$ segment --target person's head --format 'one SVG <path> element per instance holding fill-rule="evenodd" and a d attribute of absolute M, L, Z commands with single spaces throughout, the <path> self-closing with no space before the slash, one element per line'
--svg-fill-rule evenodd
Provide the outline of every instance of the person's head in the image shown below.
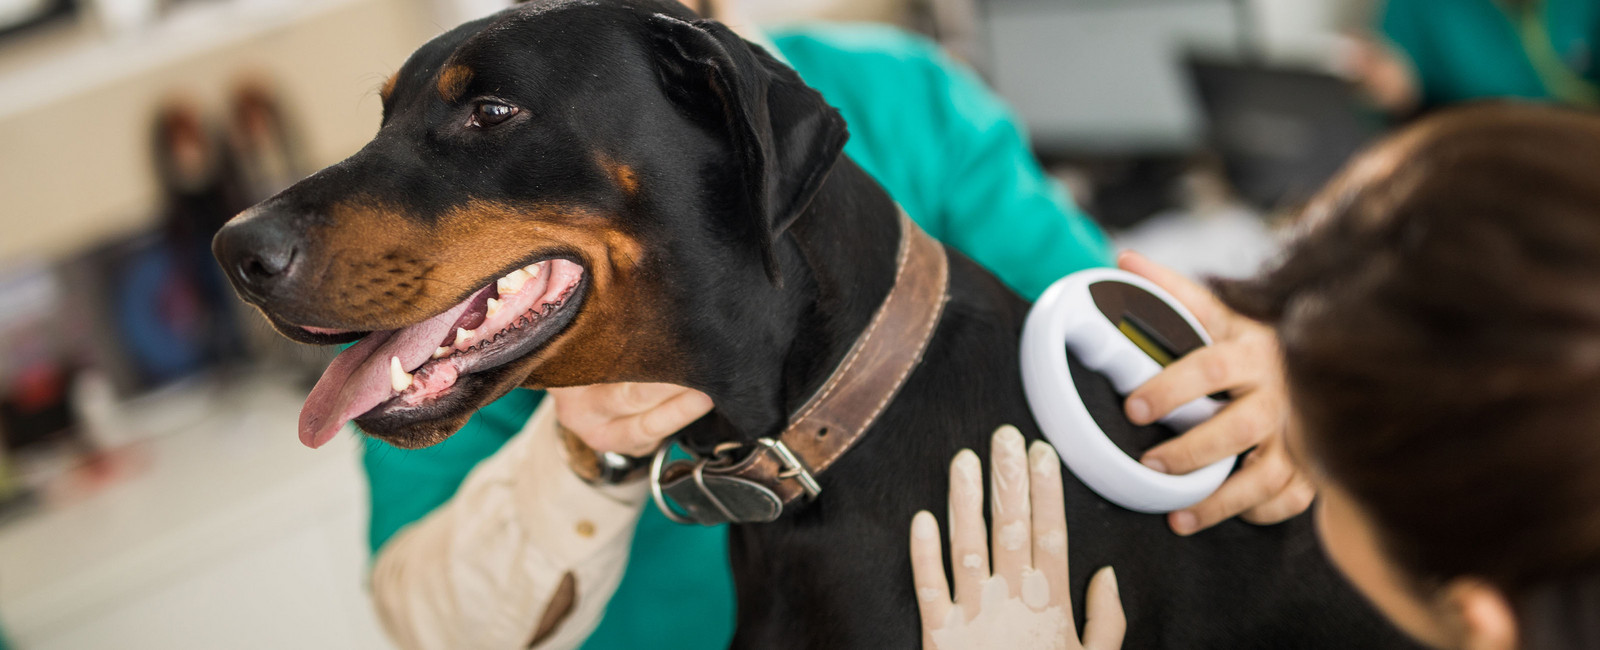
<path fill-rule="evenodd" d="M 1536 107 L 1500 105 L 1453 111 L 1419 123 L 1359 158 L 1308 210 L 1303 233 L 1274 268 L 1251 280 L 1216 283 L 1218 294 L 1233 309 L 1276 326 L 1296 417 L 1293 444 L 1324 489 L 1317 516 L 1324 544 L 1334 561 L 1374 603 L 1413 636 L 1434 646 L 1554 648 L 1600 647 L 1600 117 Z"/>
<path fill-rule="evenodd" d="M 154 116 L 151 134 L 151 148 L 157 176 L 163 188 L 169 191 L 187 192 L 194 191 L 212 181 L 217 169 L 218 149 L 202 118 L 197 104 L 188 97 L 174 96 L 167 99 Z"/>

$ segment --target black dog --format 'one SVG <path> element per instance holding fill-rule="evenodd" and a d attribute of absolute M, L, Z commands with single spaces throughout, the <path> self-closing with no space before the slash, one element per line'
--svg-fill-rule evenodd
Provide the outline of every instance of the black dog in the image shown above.
<path fill-rule="evenodd" d="M 237 288 L 291 338 L 315 344 L 363 340 L 337 360 L 309 399 L 300 433 L 318 445 L 352 417 L 368 433 L 405 448 L 433 444 L 457 430 L 474 410 L 516 386 L 545 387 L 624 381 L 672 382 L 708 392 L 717 410 L 681 436 L 682 444 L 700 451 L 775 434 L 833 370 L 893 284 L 900 231 L 894 202 L 867 174 L 839 153 L 848 135 L 840 117 L 786 67 L 715 22 L 702 22 L 674 3 L 646 0 L 559 1 L 521 6 L 449 31 L 421 48 L 383 90 L 384 120 L 373 142 L 347 160 L 306 179 L 233 221 L 216 237 L 215 252 Z M 907 549 L 908 521 L 918 508 L 943 513 L 947 463 L 960 448 L 982 449 L 996 425 L 1014 423 L 1032 440 L 1039 435 L 1024 401 L 1017 364 L 1018 337 L 1028 305 L 978 266 L 951 251 L 949 301 L 922 363 L 864 439 L 821 477 L 823 497 L 770 524 L 735 527 L 730 543 L 739 596 L 737 646 L 755 648 L 903 648 L 920 640 Z M 1187 540 L 1171 534 L 1160 517 L 1134 514 L 1100 500 L 1068 475 L 1066 492 L 1076 594 L 1094 568 L 1110 564 L 1119 570 L 1132 648 L 1375 648 L 1408 646 L 1327 567 L 1305 516 L 1271 528 L 1229 522 Z M 1168 432 L 1126 425 L 1110 386 L 1081 371 L 1093 412 L 1122 440 L 1142 445 Z"/>

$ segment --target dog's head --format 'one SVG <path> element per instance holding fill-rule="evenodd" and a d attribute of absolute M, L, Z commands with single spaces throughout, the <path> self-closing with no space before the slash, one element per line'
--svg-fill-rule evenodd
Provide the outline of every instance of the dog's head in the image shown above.
<path fill-rule="evenodd" d="M 645 0 L 530 2 L 447 32 L 420 48 L 382 88 L 383 119 L 376 137 L 362 150 L 236 217 L 215 237 L 214 252 L 236 289 L 290 339 L 319 345 L 358 341 L 335 360 L 308 399 L 299 424 L 302 442 L 320 446 L 352 418 L 367 432 L 404 448 L 434 444 L 459 429 L 473 411 L 519 385 L 546 387 L 634 380 L 689 382 L 693 330 L 732 324 L 743 300 L 779 291 L 780 235 L 805 208 L 839 155 L 847 134 L 840 117 L 786 67 L 716 22 L 700 21 L 676 3 Z"/>

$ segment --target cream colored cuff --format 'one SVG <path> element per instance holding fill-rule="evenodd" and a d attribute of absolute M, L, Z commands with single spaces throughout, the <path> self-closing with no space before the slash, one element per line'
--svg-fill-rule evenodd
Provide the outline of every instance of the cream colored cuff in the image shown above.
<path fill-rule="evenodd" d="M 648 494 L 648 486 L 643 480 L 612 486 L 596 486 L 586 483 L 570 469 L 565 448 L 561 440 L 554 409 L 548 396 L 520 436 L 526 437 L 526 445 L 515 451 L 513 485 L 516 503 L 536 504 L 540 507 L 519 507 L 517 514 L 524 529 L 538 535 L 542 545 L 556 564 L 580 562 L 594 552 L 597 545 L 633 529 Z"/>
<path fill-rule="evenodd" d="M 583 482 L 567 467 L 552 408 L 547 401 L 519 434 L 470 473 L 453 498 L 428 516 L 402 530 L 381 549 L 372 568 L 371 589 L 380 618 L 396 645 L 407 650 L 452 650 L 524 648 L 535 639 L 539 650 L 577 648 L 596 626 L 625 569 L 633 530 L 646 497 L 647 485 L 593 487 Z"/>

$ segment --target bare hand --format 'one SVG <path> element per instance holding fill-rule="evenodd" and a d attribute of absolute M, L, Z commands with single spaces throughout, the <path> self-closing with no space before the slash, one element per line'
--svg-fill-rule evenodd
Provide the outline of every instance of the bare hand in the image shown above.
<path fill-rule="evenodd" d="M 1202 396 L 1226 391 L 1233 399 L 1211 419 L 1147 452 L 1140 462 L 1160 471 L 1179 476 L 1254 448 L 1236 471 L 1216 492 L 1198 504 L 1169 515 L 1169 525 L 1180 535 L 1190 535 L 1237 515 L 1255 524 L 1277 523 L 1305 511 L 1315 496 L 1315 489 L 1289 456 L 1285 441 L 1289 409 L 1276 336 L 1271 328 L 1231 311 L 1202 286 L 1133 252 L 1120 254 L 1119 267 L 1147 278 L 1169 292 L 1193 313 L 1214 339 L 1213 344 L 1183 356 L 1130 394 L 1125 404 L 1126 416 L 1136 424 L 1150 424 L 1177 407 Z"/>
<path fill-rule="evenodd" d="M 1108 566 L 1095 574 L 1088 587 L 1087 619 L 1081 644 L 1073 621 L 1067 555 L 1067 533 L 1059 459 L 1053 448 L 1041 440 L 1025 453 L 1023 436 L 1012 426 L 1003 426 L 994 433 L 991 447 L 993 495 L 991 501 L 993 527 L 991 547 L 982 513 L 983 489 L 981 462 L 971 450 L 962 450 L 951 463 L 949 503 L 951 555 L 955 586 L 953 601 L 945 575 L 940 536 L 936 519 L 927 511 L 919 512 L 912 521 L 911 548 L 912 566 L 922 624 L 924 648 L 946 650 L 990 648 L 1037 648 L 1061 650 L 1117 650 L 1121 645 L 1126 626 L 1113 571 Z M 992 547 L 994 571 L 989 570 Z"/>
<path fill-rule="evenodd" d="M 597 452 L 611 452 L 634 456 L 644 456 L 653 453 L 665 439 L 712 410 L 712 400 L 702 392 L 676 385 L 653 383 L 619 383 L 566 388 L 549 389 L 549 398 L 553 399 L 558 421 Z"/>
<path fill-rule="evenodd" d="M 1421 101 L 1420 85 L 1417 73 L 1408 56 L 1380 38 L 1366 33 L 1346 37 L 1348 45 L 1341 60 L 1334 62 L 1344 74 L 1358 85 L 1372 101 L 1393 115 L 1403 115 L 1415 109 Z"/>

